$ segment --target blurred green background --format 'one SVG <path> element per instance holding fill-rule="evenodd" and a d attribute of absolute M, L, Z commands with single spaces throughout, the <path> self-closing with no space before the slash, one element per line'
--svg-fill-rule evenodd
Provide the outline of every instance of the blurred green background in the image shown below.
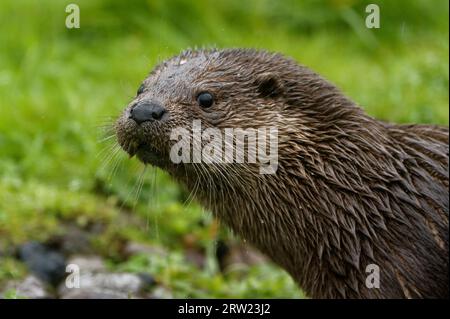
<path fill-rule="evenodd" d="M 332 0 L 279 1 L 269 0 L 133 1 L 105 0 L 62 1 L 2 0 L 0 7 L 0 286 L 9 280 L 23 278 L 28 270 L 8 251 L 29 240 L 45 241 L 64 232 L 67 224 L 83 228 L 100 223 L 103 230 L 91 240 L 95 253 L 106 259 L 111 270 L 136 272 L 148 271 L 176 297 L 303 297 L 286 273 L 267 262 L 249 267 L 243 272 L 220 273 L 214 247 L 218 237 L 228 240 L 232 235 L 222 228 L 217 231 L 214 219 L 194 202 L 185 203 L 189 195 L 175 185 L 166 174 L 150 167 L 146 169 L 134 159 L 130 160 L 122 153 L 114 153 L 112 139 L 103 140 L 114 119 L 134 95 L 140 83 L 156 63 L 189 47 L 255 47 L 281 52 L 310 67 L 332 81 L 371 115 L 388 121 L 448 124 L 449 108 L 448 24 L 449 6 L 447 0 L 380 1 Z M 120 252 L 127 241 L 163 247 L 168 255 L 147 257 L 140 255 L 124 258 Z M 365 28 L 365 6 L 370 3 L 379 4 L 381 12 L 381 29 Z M 67 29 L 65 6 L 74 2 L 80 6 L 81 29 Z M 185 261 L 186 249 L 195 249 L 205 260 L 203 267 Z"/>

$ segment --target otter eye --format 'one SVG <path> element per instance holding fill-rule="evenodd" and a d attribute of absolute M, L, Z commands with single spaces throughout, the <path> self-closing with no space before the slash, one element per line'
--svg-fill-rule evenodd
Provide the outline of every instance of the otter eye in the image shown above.
<path fill-rule="evenodd" d="M 211 94 L 207 92 L 203 92 L 198 95 L 197 100 L 198 104 L 203 108 L 207 108 L 211 107 L 214 102 L 214 98 L 213 98 L 212 94 Z"/>
<path fill-rule="evenodd" d="M 137 95 L 139 95 L 143 93 L 145 89 L 145 88 L 144 84 L 141 84 L 137 91 Z"/>

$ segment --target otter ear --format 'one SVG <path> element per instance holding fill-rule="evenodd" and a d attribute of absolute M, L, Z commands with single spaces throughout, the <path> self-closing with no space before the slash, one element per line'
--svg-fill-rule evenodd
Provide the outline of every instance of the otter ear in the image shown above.
<path fill-rule="evenodd" d="M 259 93 L 262 97 L 275 97 L 281 95 L 283 92 L 283 86 L 281 80 L 278 76 L 272 73 L 268 72 L 257 75 L 256 83 L 257 89 Z"/>

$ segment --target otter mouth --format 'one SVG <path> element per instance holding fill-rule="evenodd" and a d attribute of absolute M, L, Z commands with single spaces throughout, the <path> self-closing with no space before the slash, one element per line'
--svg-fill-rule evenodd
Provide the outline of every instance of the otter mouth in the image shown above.
<path fill-rule="evenodd" d="M 128 154 L 131 159 L 135 156 L 142 162 L 145 164 L 149 164 L 159 166 L 163 165 L 164 159 L 163 154 L 154 147 L 148 143 L 134 140 L 122 141 L 119 140 L 119 143 L 124 151 Z"/>
<path fill-rule="evenodd" d="M 141 143 L 143 144 L 139 144 L 135 150 L 135 154 L 138 159 L 145 164 L 150 164 L 156 166 L 162 166 L 165 162 L 163 154 L 156 149 L 152 146 L 146 143 Z"/>

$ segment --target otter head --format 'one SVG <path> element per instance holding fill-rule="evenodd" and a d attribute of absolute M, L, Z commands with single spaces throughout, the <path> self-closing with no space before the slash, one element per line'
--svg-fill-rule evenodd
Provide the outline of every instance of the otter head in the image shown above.
<path fill-rule="evenodd" d="M 158 65 L 143 82 L 139 88 L 136 96 L 126 108 L 116 124 L 116 132 L 120 146 L 131 156 L 135 155 L 143 162 L 158 166 L 176 175 L 182 167 L 186 170 L 186 165 L 179 165 L 171 160 L 171 149 L 177 141 L 170 137 L 176 129 L 185 128 L 192 133 L 193 122 L 201 123 L 201 129 L 205 130 L 209 128 L 218 129 L 223 132 L 226 128 L 255 129 L 262 127 L 275 127 L 280 124 L 280 115 L 286 108 L 286 89 L 289 89 L 289 76 L 286 72 L 298 66 L 294 62 L 276 54 L 253 50 L 231 49 L 222 51 L 214 50 L 187 51 Z"/>
<path fill-rule="evenodd" d="M 116 124 L 116 131 L 119 143 L 130 156 L 136 155 L 142 162 L 158 166 L 186 182 L 185 177 L 199 176 L 197 167 L 206 171 L 206 176 L 211 177 L 215 173 L 220 174 L 219 180 L 238 179 L 248 186 L 261 171 L 261 165 L 254 165 L 247 162 L 239 168 L 231 167 L 222 163 L 218 165 L 204 165 L 203 157 L 199 164 L 192 153 L 188 154 L 190 161 L 174 161 L 172 152 L 177 142 L 176 136 L 181 128 L 190 135 L 194 134 L 194 123 L 200 123 L 201 130 L 216 129 L 223 133 L 229 128 L 245 131 L 267 128 L 265 139 L 269 139 L 269 128 L 277 128 L 277 146 L 283 154 L 274 154 L 277 158 L 277 165 L 283 165 L 283 161 L 294 161 L 301 157 L 310 158 L 316 156 L 319 146 L 324 144 L 323 140 L 335 138 L 352 120 L 352 115 L 357 109 L 331 84 L 307 68 L 299 65 L 294 61 L 279 54 L 249 49 L 227 49 L 225 50 L 209 50 L 187 51 L 164 62 L 157 66 L 142 83 L 138 90 L 137 95 L 126 108 Z M 249 147 L 246 143 L 245 155 L 248 161 Z M 191 152 L 195 152 L 198 145 L 192 145 Z M 194 138 L 189 138 L 187 143 L 194 144 Z M 207 141 L 202 140 L 199 147 L 203 147 Z M 220 145 L 227 145 L 225 141 Z M 192 163 L 200 165 L 185 164 Z"/>

